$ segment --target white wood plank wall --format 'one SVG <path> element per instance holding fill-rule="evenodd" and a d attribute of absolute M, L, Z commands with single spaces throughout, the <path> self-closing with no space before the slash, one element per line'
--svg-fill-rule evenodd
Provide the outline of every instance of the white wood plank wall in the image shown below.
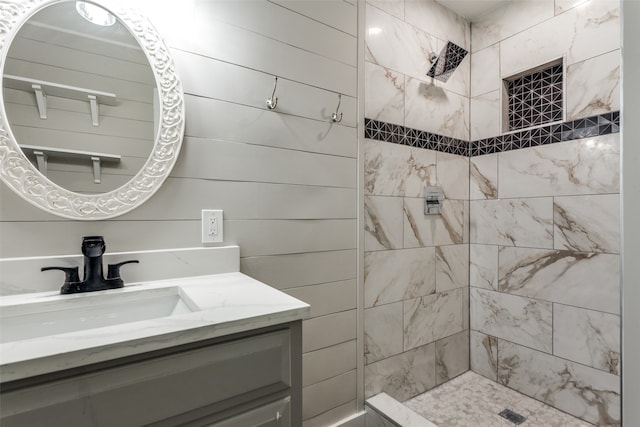
<path fill-rule="evenodd" d="M 357 192 L 357 3 L 340 0 L 303 0 L 154 1 L 138 0 L 138 7 L 145 10 L 170 46 L 186 93 L 187 121 L 183 151 L 171 177 L 153 198 L 134 212 L 113 220 L 97 222 L 73 222 L 47 215 L 28 205 L 3 186 L 1 190 L 0 257 L 78 253 L 82 235 L 104 234 L 109 251 L 200 246 L 200 209 L 224 209 L 225 243 L 241 246 L 241 271 L 312 304 L 311 318 L 304 323 L 304 415 L 306 427 L 326 426 L 357 412 L 356 332 Z M 274 75 L 278 75 L 278 110 L 268 111 L 264 105 L 273 88 Z M 338 103 L 338 94 L 342 94 L 343 123 L 332 124 L 330 118 Z"/>

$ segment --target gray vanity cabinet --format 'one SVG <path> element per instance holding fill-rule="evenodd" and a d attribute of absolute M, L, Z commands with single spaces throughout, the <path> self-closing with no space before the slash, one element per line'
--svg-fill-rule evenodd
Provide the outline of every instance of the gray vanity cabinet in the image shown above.
<path fill-rule="evenodd" d="M 2 385 L 0 425 L 4 427 L 21 426 L 73 427 L 104 426 L 208 426 L 212 427 L 301 426 L 301 321 L 251 331 L 135 356 Z"/>

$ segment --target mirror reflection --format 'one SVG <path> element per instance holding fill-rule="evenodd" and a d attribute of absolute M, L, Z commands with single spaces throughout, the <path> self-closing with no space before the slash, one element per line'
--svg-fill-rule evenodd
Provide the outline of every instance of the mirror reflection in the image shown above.
<path fill-rule="evenodd" d="M 69 1 L 48 6 L 34 15 L 21 27 L 9 48 L 3 75 L 3 92 L 6 112 L 12 132 L 23 151 L 36 167 L 52 181 L 68 190 L 80 193 L 97 194 L 116 189 L 129 181 L 142 167 L 151 153 L 157 132 L 158 98 L 153 72 L 143 51 L 124 25 L 103 9 L 92 10 L 92 3 Z M 96 16 L 101 21 L 91 22 Z"/>

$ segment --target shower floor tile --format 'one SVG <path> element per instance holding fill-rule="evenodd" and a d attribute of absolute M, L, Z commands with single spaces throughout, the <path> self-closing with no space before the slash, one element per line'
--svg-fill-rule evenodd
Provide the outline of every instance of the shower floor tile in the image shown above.
<path fill-rule="evenodd" d="M 522 427 L 593 427 L 592 425 L 492 381 L 473 372 L 469 371 L 446 383 L 405 402 L 406 406 L 441 427 L 513 427 L 517 425 L 497 415 L 506 408 L 526 417 L 526 421 L 518 425 Z"/>

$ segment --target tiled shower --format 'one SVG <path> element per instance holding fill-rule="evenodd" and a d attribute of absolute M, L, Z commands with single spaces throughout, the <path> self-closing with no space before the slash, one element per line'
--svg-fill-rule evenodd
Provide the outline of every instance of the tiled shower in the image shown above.
<path fill-rule="evenodd" d="M 612 0 L 543 0 L 511 2 L 470 23 L 434 1 L 372 1 L 366 4 L 365 101 L 366 130 L 365 153 L 365 397 L 384 392 L 402 402 L 470 370 L 593 424 L 620 425 L 620 215 L 619 211 L 620 3 Z M 446 83 L 427 78 L 430 52 L 438 52 L 450 41 L 471 52 Z M 424 184 L 442 186 L 445 194 L 442 216 L 424 216 Z M 509 125 L 510 83 L 518 79 L 532 95 L 520 91 L 515 115 L 520 123 Z M 557 107 L 562 107 L 562 120 L 558 120 Z"/>

